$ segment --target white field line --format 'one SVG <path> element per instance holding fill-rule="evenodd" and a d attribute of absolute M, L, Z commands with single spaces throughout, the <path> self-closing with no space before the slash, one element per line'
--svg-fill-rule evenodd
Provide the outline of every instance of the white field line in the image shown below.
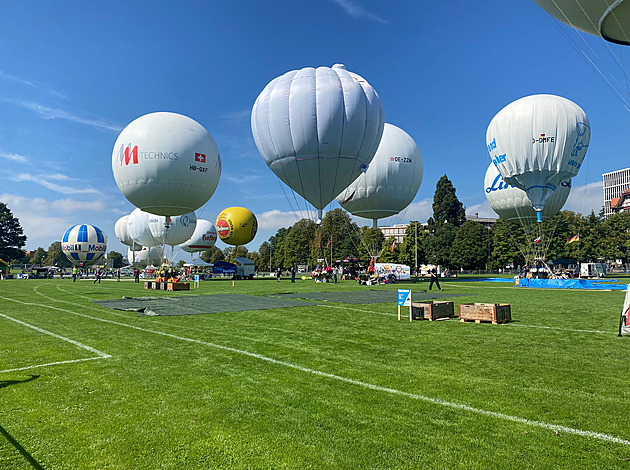
<path fill-rule="evenodd" d="M 111 320 L 95 317 L 47 305 L 20 301 L 0 296 L 1 299 L 21 304 L 51 309 L 68 313 L 85 318 L 162 336 L 178 340 L 201 345 L 246 356 L 277 365 L 334 380 L 362 387 L 367 389 L 405 397 L 468 412 L 526 425 L 580 436 L 630 446 L 630 440 L 602 433 L 577 429 L 555 424 L 543 422 L 486 410 L 459 403 L 451 402 L 436 398 L 372 384 L 333 374 L 308 368 L 295 364 L 279 360 L 248 351 L 192 338 L 184 337 L 156 330 L 141 327 Z"/>
<path fill-rule="evenodd" d="M 0 314 L 0 317 L 4 318 L 39 332 L 53 337 L 60 340 L 64 341 L 91 352 L 97 355 L 98 357 L 87 358 L 72 360 L 52 362 L 50 363 L 34 365 L 18 368 L 4 370 L 0 370 L 0 373 L 6 372 L 10 372 L 55 365 L 95 360 L 110 358 L 110 355 L 76 341 L 51 332 L 35 326 L 21 321 L 4 314 Z"/>

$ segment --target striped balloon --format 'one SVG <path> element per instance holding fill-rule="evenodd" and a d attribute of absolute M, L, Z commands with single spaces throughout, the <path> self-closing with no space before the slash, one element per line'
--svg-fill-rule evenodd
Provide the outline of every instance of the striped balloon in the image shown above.
<path fill-rule="evenodd" d="M 92 264 L 104 257 L 107 249 L 107 238 L 102 230 L 95 226 L 84 224 L 71 226 L 64 234 L 62 240 L 62 250 L 68 258 L 74 264 Z"/>

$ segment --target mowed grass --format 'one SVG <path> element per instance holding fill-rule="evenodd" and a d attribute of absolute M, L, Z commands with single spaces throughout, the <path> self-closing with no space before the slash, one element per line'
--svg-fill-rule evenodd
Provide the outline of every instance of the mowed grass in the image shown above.
<path fill-rule="evenodd" d="M 514 323 L 504 325 L 396 320 L 396 301 L 382 304 L 339 304 L 187 316 L 140 317 L 135 313 L 104 309 L 90 300 L 145 296 L 149 293 L 133 282 L 52 280 L 0 281 L 0 361 L 0 468 L 95 469 L 320 468 L 463 468 L 629 468 L 630 338 L 617 338 L 618 319 L 625 292 L 540 290 L 515 288 L 510 285 L 469 281 L 442 282 L 446 293 L 465 295 L 453 298 L 456 305 L 465 302 L 509 302 Z M 346 280 L 337 285 L 268 280 L 210 281 L 187 293 L 150 292 L 154 295 L 244 294 L 261 295 L 284 292 L 357 291 L 371 289 Z M 407 286 L 417 293 L 428 288 L 427 281 L 371 288 L 391 291 Z"/>

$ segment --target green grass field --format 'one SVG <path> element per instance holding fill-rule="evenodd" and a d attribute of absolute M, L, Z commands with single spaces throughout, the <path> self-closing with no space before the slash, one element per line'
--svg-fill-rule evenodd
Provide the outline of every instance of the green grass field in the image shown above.
<path fill-rule="evenodd" d="M 464 323 L 457 321 L 396 321 L 397 304 L 339 304 L 186 316 L 151 317 L 103 308 L 89 301 L 148 295 L 141 284 L 61 280 L 0 281 L 0 468 L 92 469 L 327 468 L 447 468 L 569 468 L 630 468 L 630 337 L 617 338 L 617 326 L 625 292 L 540 290 L 516 288 L 503 284 L 462 281 L 442 282 L 446 293 L 466 295 L 454 298 L 455 304 L 467 302 L 509 302 L 514 322 L 503 325 Z M 368 289 L 348 280 L 337 285 L 268 280 L 207 282 L 187 293 L 150 293 L 154 295 L 244 294 L 261 295 L 284 292 L 346 291 Z M 429 286 L 425 282 L 376 287 L 380 289 L 410 288 L 418 293 Z"/>

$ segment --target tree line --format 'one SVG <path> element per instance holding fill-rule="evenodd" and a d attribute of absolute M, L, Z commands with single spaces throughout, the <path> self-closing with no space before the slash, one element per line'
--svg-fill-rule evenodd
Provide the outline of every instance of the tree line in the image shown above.
<path fill-rule="evenodd" d="M 214 247 L 200 256 L 206 262 L 226 261 L 233 262 L 235 257 L 246 257 L 254 261 L 257 271 L 266 271 L 306 264 L 311 268 L 320 263 L 336 264 L 350 258 L 356 258 L 366 267 L 372 257 L 378 257 L 380 262 L 394 262 L 408 265 L 437 264 L 452 269 L 476 270 L 523 266 L 525 262 L 522 249 L 539 236 L 537 224 L 528 231 L 517 222 L 498 219 L 489 229 L 474 220 L 466 220 L 464 206 L 458 199 L 452 183 L 445 174 L 437 182 L 432 205 L 433 213 L 425 225 L 415 220 L 408 224 L 403 243 L 397 245 L 392 237 L 386 239 L 380 230 L 357 225 L 343 209 L 335 209 L 326 213 L 319 225 L 309 219 L 301 219 L 288 228 L 281 228 L 255 251 L 250 252 L 243 246 L 221 249 Z M 566 258 L 582 262 L 620 259 L 626 265 L 630 256 L 630 212 L 622 212 L 605 219 L 602 212 L 585 216 L 571 211 L 562 211 L 544 222 L 542 238 L 547 247 L 547 260 Z M 0 258 L 8 261 L 68 267 L 71 263 L 62 252 L 60 242 L 53 242 L 47 251 L 40 247 L 28 258 L 22 249 L 27 240 L 19 223 L 5 204 L 0 203 Z M 116 267 L 122 266 L 123 255 L 112 251 L 108 255 Z M 570 243 L 566 240 L 579 234 L 579 241 Z"/>

